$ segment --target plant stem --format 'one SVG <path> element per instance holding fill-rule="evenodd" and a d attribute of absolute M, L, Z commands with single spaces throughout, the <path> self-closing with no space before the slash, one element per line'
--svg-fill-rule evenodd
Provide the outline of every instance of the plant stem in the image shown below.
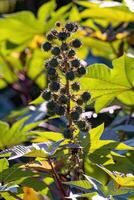
<path fill-rule="evenodd" d="M 60 200 L 65 200 L 66 193 L 65 192 L 62 186 L 62 184 L 55 169 L 53 166 L 52 161 L 51 163 L 51 158 L 48 159 L 48 160 L 52 170 L 53 176 L 53 177 L 56 181 L 57 186 L 61 193 L 61 197 L 62 199 Z"/>
<path fill-rule="evenodd" d="M 70 115 L 70 86 L 69 81 L 66 77 L 66 93 L 68 98 L 67 109 L 67 118 L 69 123 L 68 124 L 69 129 L 70 128 L 72 124 L 72 121 Z M 64 63 L 65 69 L 65 73 L 68 72 L 68 65 L 66 57 L 64 53 L 63 52 Z"/>
<path fill-rule="evenodd" d="M 22 198 L 21 198 L 14 193 L 13 193 L 10 191 L 8 191 L 9 195 L 13 197 L 17 200 L 22 200 Z"/>

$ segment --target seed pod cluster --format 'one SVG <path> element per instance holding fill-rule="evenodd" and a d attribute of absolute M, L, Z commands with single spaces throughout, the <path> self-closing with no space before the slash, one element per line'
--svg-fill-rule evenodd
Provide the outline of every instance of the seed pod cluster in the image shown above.
<path fill-rule="evenodd" d="M 56 114 L 61 116 L 65 116 L 68 120 L 68 124 L 66 130 L 64 130 L 64 137 L 71 137 L 73 130 L 73 126 L 75 125 L 82 131 L 88 131 L 89 127 L 87 122 L 81 118 L 81 115 L 84 110 L 83 109 L 84 104 L 90 99 L 90 94 L 87 92 L 80 92 L 80 83 L 77 81 L 75 81 L 76 78 L 81 77 L 86 74 L 86 68 L 82 65 L 80 60 L 76 54 L 76 50 L 82 46 L 82 42 L 78 38 L 72 39 L 72 34 L 78 31 L 78 25 L 75 23 L 67 22 L 64 27 L 60 22 L 56 22 L 55 29 L 53 29 L 46 35 L 47 41 L 42 45 L 42 49 L 47 52 L 50 51 L 53 56 L 45 63 L 45 68 L 47 72 L 48 82 L 48 88 L 42 92 L 42 96 L 47 102 L 47 110 L 49 115 L 54 115 Z M 75 102 L 75 105 L 72 109 L 70 105 L 71 100 Z M 65 82 L 61 81 L 61 74 L 64 76 Z M 76 95 L 72 94 L 74 93 L 79 93 Z"/>

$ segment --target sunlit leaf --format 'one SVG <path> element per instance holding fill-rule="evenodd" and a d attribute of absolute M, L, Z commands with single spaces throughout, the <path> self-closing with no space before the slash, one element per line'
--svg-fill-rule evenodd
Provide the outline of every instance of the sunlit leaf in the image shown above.
<path fill-rule="evenodd" d="M 132 77 L 134 76 L 134 72 L 133 67 L 134 59 L 126 56 L 126 55 L 114 60 L 113 63 L 113 69 L 108 68 L 106 65 L 102 64 L 95 64 L 91 66 L 88 67 L 88 72 L 86 76 L 80 80 L 83 88 L 90 91 L 93 99 L 95 100 L 95 108 L 97 112 L 104 107 L 110 103 L 115 97 L 121 101 L 125 104 L 129 105 L 133 105 L 134 104 L 133 100 L 134 96 L 133 85 L 134 87 L 134 82 Z"/>
<path fill-rule="evenodd" d="M 114 171 L 113 172 L 109 170 L 103 166 L 97 165 L 106 172 L 119 186 L 124 187 L 134 187 L 134 175 L 130 173 L 126 174 L 120 172 Z"/>

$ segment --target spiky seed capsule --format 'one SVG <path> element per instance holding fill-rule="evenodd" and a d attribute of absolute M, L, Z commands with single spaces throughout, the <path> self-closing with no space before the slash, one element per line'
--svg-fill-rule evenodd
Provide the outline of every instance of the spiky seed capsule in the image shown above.
<path fill-rule="evenodd" d="M 48 75 L 51 75 L 52 76 L 56 74 L 56 69 L 52 67 L 50 67 L 47 71 Z"/>
<path fill-rule="evenodd" d="M 46 106 L 47 106 L 48 111 L 55 111 L 57 105 L 55 101 L 53 100 L 52 100 L 48 102 Z"/>
<path fill-rule="evenodd" d="M 49 33 L 50 34 L 47 34 L 46 38 L 48 39 L 46 40 L 52 41 L 54 38 L 53 34 Z"/>
<path fill-rule="evenodd" d="M 53 75 L 49 75 L 48 77 L 50 82 L 51 81 L 58 81 L 58 77 L 59 78 L 57 74 Z"/>
<path fill-rule="evenodd" d="M 75 52 L 72 48 L 68 53 L 68 57 L 71 58 L 74 56 L 75 56 Z"/>
<path fill-rule="evenodd" d="M 50 116 L 54 116 L 56 114 L 55 111 L 56 110 L 47 110 L 47 114 Z"/>
<path fill-rule="evenodd" d="M 47 101 L 51 99 L 51 92 L 48 90 L 44 90 L 46 91 L 43 91 L 42 95 L 43 99 L 45 99 Z"/>
<path fill-rule="evenodd" d="M 84 130 L 82 129 L 86 127 L 86 122 L 83 120 L 79 120 L 78 122 L 77 120 L 77 125 L 80 130 Z"/>
<path fill-rule="evenodd" d="M 65 26 L 65 27 L 68 31 L 72 32 L 75 27 L 76 26 L 72 23 L 67 23 Z"/>
<path fill-rule="evenodd" d="M 72 113 L 71 111 L 71 118 L 73 121 L 77 121 L 78 120 L 80 115 L 77 111 L 73 111 Z"/>
<path fill-rule="evenodd" d="M 66 32 L 62 31 L 64 32 L 59 32 L 58 36 L 59 40 L 63 41 L 67 39 L 68 36 Z"/>
<path fill-rule="evenodd" d="M 81 131 L 86 132 L 88 132 L 90 128 L 89 127 L 87 124 L 85 127 L 81 128 Z"/>
<path fill-rule="evenodd" d="M 56 56 L 60 54 L 60 48 L 56 46 L 52 48 L 51 53 Z"/>
<path fill-rule="evenodd" d="M 80 66 L 80 61 L 77 59 L 75 59 L 71 61 L 71 65 L 76 68 Z"/>
<path fill-rule="evenodd" d="M 47 42 L 43 43 L 42 47 L 44 51 L 49 51 L 50 50 L 52 46 L 50 42 Z"/>
<path fill-rule="evenodd" d="M 68 139 L 71 139 L 73 131 L 71 129 L 67 128 L 66 128 L 63 133 L 64 137 Z"/>
<path fill-rule="evenodd" d="M 49 84 L 50 91 L 55 92 L 57 92 L 60 88 L 60 84 L 56 81 L 54 81 Z"/>
<path fill-rule="evenodd" d="M 61 23 L 60 22 L 56 22 L 55 26 L 56 25 L 58 27 L 62 26 L 61 25 Z"/>
<path fill-rule="evenodd" d="M 82 44 L 80 40 L 78 39 L 74 39 L 72 42 L 72 46 L 75 48 L 79 48 Z"/>
<path fill-rule="evenodd" d="M 82 114 L 83 110 L 80 106 L 76 106 L 78 107 L 75 107 L 75 111 L 79 113 L 80 114 Z"/>
<path fill-rule="evenodd" d="M 86 74 L 86 70 L 85 67 L 80 67 L 80 69 L 79 67 L 77 71 L 79 76 L 82 76 Z"/>
<path fill-rule="evenodd" d="M 53 29 L 51 31 L 51 35 L 52 33 L 55 39 L 58 33 L 57 30 Z"/>
<path fill-rule="evenodd" d="M 64 115 L 65 113 L 65 107 L 63 106 L 57 106 L 56 109 L 56 114 L 59 115 Z"/>
<path fill-rule="evenodd" d="M 48 63 L 49 67 L 57 67 L 58 65 L 59 64 L 57 59 L 56 58 L 52 58 Z"/>
<path fill-rule="evenodd" d="M 68 99 L 65 95 L 61 95 L 58 100 L 58 102 L 62 104 L 66 104 L 68 100 Z"/>
<path fill-rule="evenodd" d="M 84 92 L 81 97 L 82 97 L 83 101 L 86 102 L 91 98 L 91 97 L 90 93 L 86 92 Z"/>
<path fill-rule="evenodd" d="M 77 91 L 81 90 L 80 89 L 80 84 L 78 82 L 74 82 L 71 86 L 72 90 Z"/>
<path fill-rule="evenodd" d="M 66 43 L 62 43 L 61 48 L 62 51 L 67 51 L 69 47 L 68 46 Z"/>
<path fill-rule="evenodd" d="M 66 73 L 66 76 L 67 80 L 71 80 L 70 81 L 74 80 L 75 76 L 73 71 L 70 71 Z"/>
<path fill-rule="evenodd" d="M 78 106 L 79 105 L 82 105 L 83 103 L 83 101 L 80 97 L 77 101 Z"/>

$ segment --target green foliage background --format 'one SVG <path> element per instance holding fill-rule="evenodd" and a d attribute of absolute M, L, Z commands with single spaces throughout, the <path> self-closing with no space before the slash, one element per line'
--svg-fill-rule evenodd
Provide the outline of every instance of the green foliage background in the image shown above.
<path fill-rule="evenodd" d="M 82 179 L 77 181 L 69 181 L 63 178 L 64 185 L 69 185 L 71 189 L 70 198 L 74 199 L 86 197 L 88 199 L 98 198 L 119 200 L 122 199 L 133 199 L 134 175 L 133 153 L 134 139 L 134 122 L 133 118 L 134 98 L 134 51 L 133 47 L 134 43 L 134 3 L 128 0 L 120 2 L 104 1 L 96 3 L 82 0 L 76 1 L 72 1 L 58 9 L 55 1 L 51 0 L 44 4 L 39 8 L 36 16 L 30 11 L 21 11 L 9 14 L 4 14 L 0 19 L 0 91 L 10 88 L 20 96 L 22 102 L 20 110 L 14 110 L 0 122 L 0 148 L 1 152 L 0 167 L 1 181 L 0 190 L 1 198 L 8 200 L 19 198 L 25 200 L 23 188 L 26 187 L 32 188 L 43 197 L 56 200 L 55 193 L 56 186 L 46 163 L 43 165 L 41 161 L 52 157 L 56 157 L 58 161 L 63 161 L 61 172 L 65 173 L 69 163 L 66 162 L 72 142 L 61 135 L 64 124 L 53 124 L 53 119 L 46 116 L 46 110 L 44 110 L 44 100 L 38 95 L 47 85 L 47 78 L 45 73 L 44 64 L 45 60 L 49 58 L 50 54 L 42 52 L 41 45 L 46 39 L 45 34 L 52 29 L 56 21 L 60 21 L 64 24 L 67 20 L 80 23 L 80 31 L 73 37 L 78 37 L 83 41 L 83 46 L 78 52 L 78 56 L 84 60 L 88 55 L 90 50 L 94 56 L 99 56 L 107 59 L 112 63 L 112 67 L 110 68 L 104 64 L 97 63 L 87 66 L 87 72 L 86 76 L 79 80 L 82 86 L 82 91 L 86 90 L 90 92 L 92 97 L 87 106 L 87 111 L 93 110 L 93 113 L 105 112 L 106 107 L 117 105 L 118 107 L 112 119 L 107 126 L 103 124 L 92 128 L 88 135 L 84 139 L 78 131 L 73 134 L 79 137 L 81 148 L 83 148 L 84 154 L 82 158 L 84 163 L 84 173 Z M 16 151 L 15 146 L 28 144 L 29 151 L 23 152 L 14 163 L 10 163 L 7 158 L 12 159 L 12 154 L 10 150 Z M 45 148 L 45 152 L 39 147 L 34 146 L 32 142 L 49 142 Z M 36 166 L 26 166 L 34 156 L 34 164 L 38 163 L 38 169 L 43 166 L 43 171 L 35 169 Z M 19 160 L 20 157 L 27 157 L 26 160 Z M 34 89 L 35 84 L 37 88 L 38 94 Z M 36 93 L 34 98 L 33 92 Z"/>

